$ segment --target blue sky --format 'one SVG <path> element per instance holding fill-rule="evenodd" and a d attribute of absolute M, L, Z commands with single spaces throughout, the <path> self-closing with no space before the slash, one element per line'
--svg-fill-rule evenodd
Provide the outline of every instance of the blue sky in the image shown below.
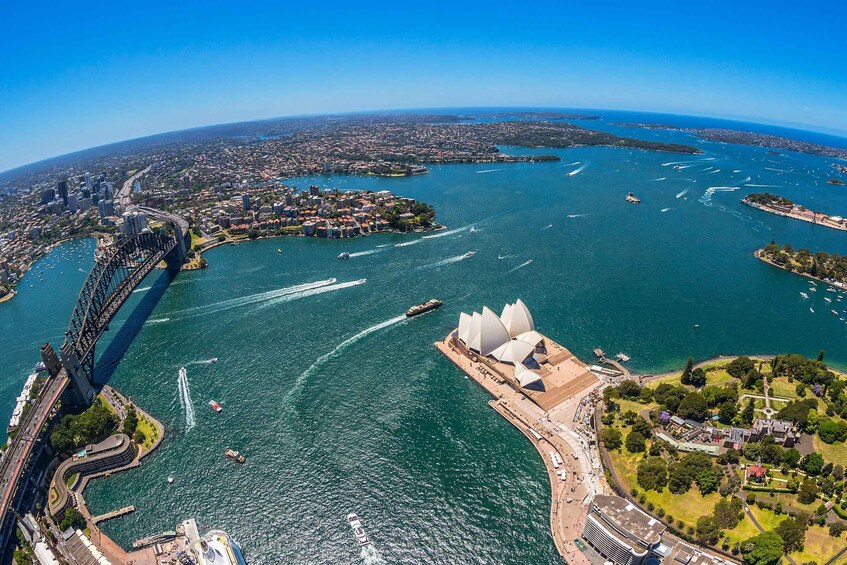
<path fill-rule="evenodd" d="M 79 149 L 160 132 L 212 124 L 295 114 L 424 107 L 529 106 L 615 108 L 727 117 L 847 132 L 847 43 L 842 30 L 847 17 L 845 2 L 715 1 L 707 3 L 663 2 L 378 2 L 166 2 L 151 0 L 131 3 L 109 2 L 4 3 L 0 8 L 0 77 L 0 170 Z"/>

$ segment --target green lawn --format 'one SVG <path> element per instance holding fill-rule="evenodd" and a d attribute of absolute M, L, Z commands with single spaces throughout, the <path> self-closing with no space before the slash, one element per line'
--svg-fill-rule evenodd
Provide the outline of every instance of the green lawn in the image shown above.
<path fill-rule="evenodd" d="M 843 537 L 839 538 L 834 538 L 828 535 L 828 528 L 815 525 L 808 528 L 806 533 L 804 547 L 804 551 L 792 553 L 791 556 L 797 563 L 804 563 L 814 561 L 820 564 L 826 563 L 842 549 L 844 548 L 845 541 Z"/>
<path fill-rule="evenodd" d="M 685 526 L 693 526 L 702 515 L 711 512 L 716 502 L 721 498 L 717 492 L 703 497 L 695 485 L 690 489 L 686 494 L 678 495 L 669 492 L 666 487 L 660 494 L 654 491 L 644 492 L 647 501 L 653 503 L 655 507 L 664 509 L 666 515 L 674 516 L 674 525 L 678 527 L 681 520 Z M 623 486 L 629 491 L 634 487 L 643 492 L 637 484 L 636 476 L 638 463 L 644 454 L 629 454 L 623 446 L 619 452 L 610 452 L 613 465 Z"/>
<path fill-rule="evenodd" d="M 75 473 L 66 478 L 66 485 L 68 488 L 72 488 L 71 487 L 77 479 L 79 475 L 79 473 Z"/>
<path fill-rule="evenodd" d="M 825 461 L 835 464 L 839 464 L 843 466 L 847 466 L 847 443 L 825 444 L 818 435 L 813 436 L 813 443 L 815 451 L 821 454 Z"/>
<path fill-rule="evenodd" d="M 724 369 L 717 369 L 706 372 L 707 378 L 707 385 L 723 385 L 734 382 L 738 382 L 738 379 L 734 378 Z"/>
<path fill-rule="evenodd" d="M 617 399 L 615 400 L 620 406 L 620 412 L 621 414 L 630 410 L 631 410 L 638 414 L 643 410 L 648 409 L 652 409 L 658 407 L 658 404 L 654 402 L 647 404 L 642 404 L 638 402 L 624 399 Z"/>
<path fill-rule="evenodd" d="M 137 429 L 142 431 L 145 436 L 145 440 L 142 445 L 142 448 L 146 449 L 150 447 L 156 439 L 158 434 L 158 431 L 156 427 L 144 417 L 139 415 L 138 424 Z"/>
<path fill-rule="evenodd" d="M 786 377 L 780 377 L 775 379 L 771 384 L 771 396 L 781 397 L 791 399 L 795 399 L 799 397 L 796 394 L 796 389 L 797 381 L 790 383 Z"/>
<path fill-rule="evenodd" d="M 746 540 L 761 533 L 756 527 L 745 511 L 744 518 L 735 529 L 726 531 L 727 536 L 732 544 Z M 752 514 L 766 531 L 771 530 L 781 521 L 787 517 L 784 515 L 778 516 L 772 511 L 768 509 L 761 509 L 751 504 L 749 507 Z"/>

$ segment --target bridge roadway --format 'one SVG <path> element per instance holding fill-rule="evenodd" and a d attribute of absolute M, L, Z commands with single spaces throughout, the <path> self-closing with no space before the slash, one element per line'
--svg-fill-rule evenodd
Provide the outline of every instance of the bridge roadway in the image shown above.
<path fill-rule="evenodd" d="M 63 368 L 56 376 L 49 378 L 37 401 L 29 411 L 25 419 L 18 428 L 16 437 L 9 445 L 0 465 L 0 513 L 0 522 L 5 518 L 7 512 L 13 504 L 23 470 L 28 462 L 34 447 L 39 441 L 41 433 L 48 422 L 57 402 L 71 381 Z"/>

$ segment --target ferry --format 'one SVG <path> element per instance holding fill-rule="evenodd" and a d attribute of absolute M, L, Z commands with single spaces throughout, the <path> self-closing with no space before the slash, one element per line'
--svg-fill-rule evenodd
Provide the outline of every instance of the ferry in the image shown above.
<path fill-rule="evenodd" d="M 244 463 L 246 459 L 244 455 L 233 449 L 227 448 L 224 453 L 225 457 L 226 457 L 232 461 L 242 464 Z"/>
<path fill-rule="evenodd" d="M 347 251 L 343 252 L 337 256 L 337 259 L 342 260 L 346 260 L 350 258 L 350 255 Z"/>
<path fill-rule="evenodd" d="M 218 413 L 222 412 L 222 408 L 219 404 L 219 403 L 214 400 L 209 400 L 208 404 L 214 411 Z"/>
<path fill-rule="evenodd" d="M 356 538 L 356 540 L 361 547 L 366 547 L 371 543 L 366 533 L 358 516 L 354 513 L 350 513 L 347 517 L 348 522 Z"/>
<path fill-rule="evenodd" d="M 413 317 L 430 311 L 439 308 L 443 303 L 442 301 L 435 299 L 430 299 L 429 301 L 414 306 L 410 308 L 406 311 L 406 317 Z"/>

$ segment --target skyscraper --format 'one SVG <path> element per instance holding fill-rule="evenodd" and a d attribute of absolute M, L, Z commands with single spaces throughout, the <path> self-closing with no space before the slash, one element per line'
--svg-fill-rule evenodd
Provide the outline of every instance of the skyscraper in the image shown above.
<path fill-rule="evenodd" d="M 67 180 L 62 180 L 58 182 L 57 189 L 59 196 L 67 206 L 68 200 L 68 185 Z"/>
<path fill-rule="evenodd" d="M 251 207 L 250 198 L 249 194 L 242 194 L 242 208 L 245 210 L 250 210 Z"/>

